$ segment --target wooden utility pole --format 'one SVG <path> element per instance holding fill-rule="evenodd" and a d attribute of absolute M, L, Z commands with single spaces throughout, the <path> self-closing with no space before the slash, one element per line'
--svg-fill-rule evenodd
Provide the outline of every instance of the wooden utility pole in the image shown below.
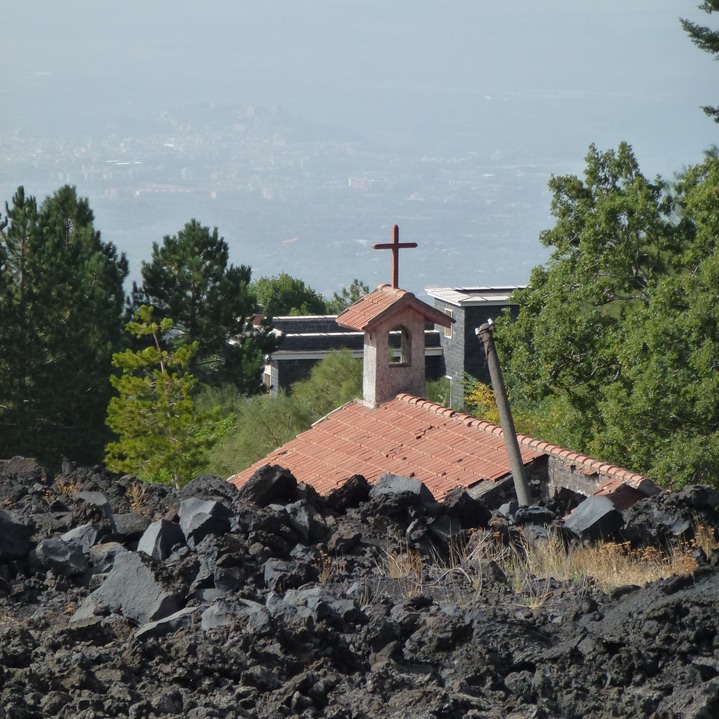
<path fill-rule="evenodd" d="M 506 447 L 508 452 L 517 500 L 520 506 L 529 506 L 531 501 L 529 485 L 524 464 L 522 460 L 511 411 L 495 346 L 491 324 L 484 323 L 475 331 L 482 341 L 487 361 Z"/>

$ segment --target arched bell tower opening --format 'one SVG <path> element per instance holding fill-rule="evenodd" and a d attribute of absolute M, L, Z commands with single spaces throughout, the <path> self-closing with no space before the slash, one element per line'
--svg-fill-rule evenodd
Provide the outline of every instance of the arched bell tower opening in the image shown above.
<path fill-rule="evenodd" d="M 404 325 L 398 325 L 389 331 L 388 344 L 389 348 L 388 357 L 388 362 L 391 367 L 407 367 L 412 365 L 412 339 L 410 331 Z"/>
<path fill-rule="evenodd" d="M 363 387 L 364 402 L 369 406 L 376 406 L 395 397 L 399 393 L 409 393 L 424 397 L 425 387 L 424 337 L 425 318 L 416 309 L 409 305 L 404 305 L 397 313 L 382 319 L 368 331 L 365 331 Z"/>

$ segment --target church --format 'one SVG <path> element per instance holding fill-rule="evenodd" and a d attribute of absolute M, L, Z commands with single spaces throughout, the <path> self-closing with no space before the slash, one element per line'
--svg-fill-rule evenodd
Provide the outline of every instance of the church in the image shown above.
<path fill-rule="evenodd" d="M 426 329 L 428 325 L 449 336 L 456 319 L 444 308 L 433 307 L 398 286 L 398 250 L 416 243 L 400 243 L 395 225 L 393 243 L 375 245 L 375 249 L 392 249 L 392 283 L 381 285 L 338 315 L 336 324 L 363 337 L 363 396 L 332 411 L 310 428 L 229 480 L 240 487 L 263 465 L 278 465 L 291 471 L 295 477 L 324 495 L 343 485 L 349 477 L 360 474 L 372 484 L 388 473 L 421 480 L 438 501 L 458 486 L 478 498 L 495 503 L 513 497 L 512 475 L 502 428 L 424 398 L 426 370 Z M 658 493 L 658 488 L 646 477 L 541 440 L 517 434 L 519 447 L 535 500 L 558 495 L 579 500 L 590 495 L 605 495 L 618 510 L 629 506 L 639 499 Z"/>

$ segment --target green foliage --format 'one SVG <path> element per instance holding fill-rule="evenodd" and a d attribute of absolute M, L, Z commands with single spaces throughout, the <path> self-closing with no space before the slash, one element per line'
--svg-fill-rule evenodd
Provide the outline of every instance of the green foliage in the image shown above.
<path fill-rule="evenodd" d="M 619 368 L 612 347 L 620 338 L 627 314 L 647 300 L 649 289 L 656 277 L 667 270 L 667 259 L 674 245 L 674 234 L 669 221 L 672 206 L 661 182 L 651 183 L 644 178 L 629 147 L 623 143 L 617 152 L 600 153 L 592 146 L 588 155 L 584 182 L 575 176 L 553 177 L 549 184 L 553 193 L 552 212 L 556 219 L 555 227 L 542 233 L 540 239 L 545 246 L 554 248 L 548 264 L 533 269 L 529 287 L 515 294 L 522 309 L 516 322 L 502 317 L 498 323 L 498 342 L 505 353 L 511 348 L 511 358 L 507 367 L 516 400 L 537 400 L 552 394 L 566 394 L 578 411 L 597 414 L 592 400 L 598 387 L 613 379 Z"/>
<path fill-rule="evenodd" d="M 349 350 L 338 350 L 332 352 L 313 367 L 309 377 L 292 385 L 291 396 L 300 407 L 303 413 L 313 422 L 340 406 L 362 395 L 362 361 L 354 358 Z"/>
<path fill-rule="evenodd" d="M 623 371 L 617 382 L 605 390 L 601 410 L 606 417 L 606 430 L 596 438 L 596 444 L 608 447 L 617 457 L 629 457 L 665 483 L 678 487 L 688 483 L 705 482 L 719 484 L 719 404 L 719 307 L 716 297 L 719 278 L 719 159 L 710 158 L 701 165 L 689 169 L 676 184 L 677 202 L 685 235 L 679 258 L 681 270 L 661 277 L 649 303 L 628 322 L 625 339 L 617 352 Z"/>
<path fill-rule="evenodd" d="M 369 286 L 355 278 L 349 286 L 341 289 L 340 293 L 333 293 L 332 299 L 327 302 L 327 314 L 339 314 L 360 299 L 369 292 Z"/>
<path fill-rule="evenodd" d="M 702 50 L 712 55 L 715 60 L 719 58 L 719 30 L 695 23 L 686 19 L 680 19 L 681 25 L 694 44 Z M 697 7 L 709 14 L 719 11 L 719 0 L 705 0 Z M 719 122 L 719 107 L 715 106 L 703 106 L 703 111 L 716 122 Z"/>
<path fill-rule="evenodd" d="M 475 378 L 469 375 L 465 375 L 464 390 L 464 400 L 467 413 L 494 424 L 499 425 L 500 421 L 494 392 L 491 387 L 481 382 Z"/>
<path fill-rule="evenodd" d="M 94 227 L 94 217 L 86 199 L 78 198 L 74 187 L 64 186 L 39 205 L 19 187 L 10 205 L 6 204 L 6 217 L 0 239 L 0 457 L 23 454 L 35 457 L 54 467 L 65 457 L 90 464 L 99 461 L 106 438 L 100 428 L 110 393 L 111 356 L 122 344 L 123 283 L 128 271 L 125 256 L 118 254 L 113 244 L 103 242 Z"/>
<path fill-rule="evenodd" d="M 437 379 L 427 382 L 425 391 L 426 397 L 429 401 L 445 406 L 449 406 L 450 398 L 450 381 L 448 377 L 441 377 Z"/>
<path fill-rule="evenodd" d="M 196 414 L 192 393 L 196 380 L 187 370 L 198 344 L 179 345 L 172 351 L 162 348 L 161 340 L 173 327 L 172 319 L 164 318 L 159 322 L 153 321 L 153 308 L 143 305 L 136 311 L 135 320 L 127 323 L 127 330 L 138 338 L 149 338 L 152 344 L 137 351 L 129 349 L 113 355 L 113 364 L 123 372 L 119 375 L 112 375 L 110 382 L 119 395 L 111 398 L 107 411 L 107 424 L 118 437 L 117 441 L 109 443 L 106 448 L 106 466 L 112 471 L 133 473 L 145 481 L 172 481 L 178 489 L 205 467 L 207 447 L 212 443 L 211 417 Z"/>
<path fill-rule="evenodd" d="M 276 349 L 277 342 L 268 323 L 256 328 L 252 324 L 257 302 L 250 285 L 251 271 L 249 267 L 229 265 L 229 247 L 216 228 L 211 230 L 193 219 L 176 235 L 164 237 L 162 245 L 153 242 L 151 262 L 141 264 L 142 287 L 133 286 L 132 299 L 133 310 L 143 304 L 153 305 L 159 317 L 172 317 L 174 324 L 170 344 L 197 343 L 197 352 L 191 360 L 190 371 L 206 384 L 233 382 L 242 394 L 254 394 L 262 391 L 262 372 L 265 355 Z"/>
<path fill-rule="evenodd" d="M 316 421 L 337 407 L 361 395 L 362 389 L 362 364 L 360 360 L 354 359 L 348 349 L 331 353 L 314 367 L 308 379 L 293 384 L 290 396 L 282 392 L 277 396 L 267 395 L 249 398 L 227 398 L 223 404 L 225 417 L 233 416 L 234 428 L 227 432 L 211 453 L 208 470 L 225 477 L 242 470 L 307 429 Z"/>
<path fill-rule="evenodd" d="M 301 412 L 301 408 L 287 395 L 283 393 L 277 396 L 261 395 L 242 399 L 232 416 L 233 426 L 209 454 L 208 472 L 227 477 L 246 468 L 292 438 L 308 427 L 308 419 Z"/>
<path fill-rule="evenodd" d="M 715 399 L 719 390 L 719 311 L 715 300 L 719 277 L 719 159 L 710 155 L 702 165 L 690 168 L 676 181 L 672 198 L 660 181 L 651 184 L 644 179 L 629 148 L 623 144 L 617 153 L 589 151 L 584 182 L 575 177 L 552 178 L 554 228 L 542 234 L 543 242 L 554 249 L 548 265 L 533 270 L 530 287 L 515 294 L 521 308 L 516 323 L 501 317 L 496 333 L 508 386 L 520 411 L 538 421 L 537 433 L 546 439 L 646 473 L 664 483 L 676 487 L 691 482 L 719 483 L 719 407 Z"/>
<path fill-rule="evenodd" d="M 356 278 L 349 286 L 344 288 L 338 293 L 334 292 L 332 299 L 327 300 L 303 281 L 286 273 L 281 273 L 277 276 L 260 278 L 252 283 L 252 288 L 267 317 L 338 314 L 369 292 L 368 286 Z"/>
<path fill-rule="evenodd" d="M 270 317 L 294 315 L 319 315 L 328 314 L 327 306 L 323 297 L 301 280 L 283 272 L 277 276 L 269 277 L 261 277 L 253 283 L 252 287 L 257 297 L 258 302 L 263 306 L 266 316 Z"/>

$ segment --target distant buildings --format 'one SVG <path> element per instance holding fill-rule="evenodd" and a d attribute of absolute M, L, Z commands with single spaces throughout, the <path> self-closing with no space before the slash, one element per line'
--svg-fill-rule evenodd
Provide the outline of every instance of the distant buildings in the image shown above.
<path fill-rule="evenodd" d="M 516 316 L 517 306 L 511 302 L 511 294 L 519 287 L 509 286 L 461 288 L 427 288 L 426 293 L 435 300 L 433 305 L 455 321 L 440 333 L 440 344 L 443 353 L 444 375 L 450 380 L 450 407 L 462 409 L 463 405 L 464 378 L 467 373 L 486 384 L 490 383 L 482 344 L 477 338 L 475 330 L 484 323 L 495 320 L 507 309 Z"/>
<path fill-rule="evenodd" d="M 425 291 L 434 299 L 434 307 L 453 321 L 448 327 L 439 327 L 430 322 L 425 324 L 424 335 L 425 377 L 429 380 L 447 377 L 450 383 L 450 407 L 461 409 L 463 405 L 464 374 L 468 373 L 485 383 L 489 381 L 482 346 L 475 334 L 475 329 L 490 319 L 494 320 L 507 308 L 514 311 L 510 298 L 515 288 L 505 286 L 472 288 L 431 288 Z M 336 316 L 274 317 L 274 328 L 283 335 L 280 347 L 268 360 L 265 370 L 265 383 L 274 392 L 288 389 L 292 383 L 308 376 L 313 365 L 333 350 L 348 349 L 357 357 L 363 357 L 363 332 L 338 325 Z M 390 343 L 396 347 L 401 341 L 400 333 L 390 334 Z"/>

